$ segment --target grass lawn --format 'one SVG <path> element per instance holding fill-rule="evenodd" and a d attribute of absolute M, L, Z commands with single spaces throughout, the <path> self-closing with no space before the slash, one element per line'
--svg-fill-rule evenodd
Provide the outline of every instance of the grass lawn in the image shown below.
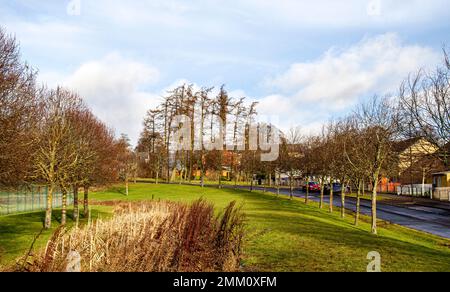
<path fill-rule="evenodd" d="M 14 264 L 17 259 L 25 255 L 29 250 L 35 238 L 43 229 L 43 222 L 45 215 L 45 210 L 36 212 L 4 216 L 0 216 L 0 266 Z M 52 228 L 42 232 L 35 244 L 35 249 L 45 248 L 47 240 L 49 239 L 53 232 L 59 225 L 61 214 L 61 210 L 54 210 L 53 217 Z M 100 216 L 110 216 L 110 208 L 97 206 L 92 209 L 92 217 L 97 218 Z M 72 220 L 68 218 L 68 226 L 70 227 L 74 224 Z M 83 218 L 80 218 L 80 224 L 85 224 L 87 220 Z"/>
<path fill-rule="evenodd" d="M 241 190 L 207 188 L 203 189 L 197 186 L 159 185 L 140 183 L 130 185 L 130 195 L 126 198 L 123 186 L 118 186 L 94 193 L 90 197 L 95 201 L 136 201 L 158 199 L 188 202 L 203 197 L 215 204 L 218 209 L 225 207 L 229 202 L 235 200 L 243 204 L 243 209 L 247 216 L 247 237 L 245 242 L 242 266 L 245 271 L 365 271 L 369 262 L 366 258 L 369 252 L 376 251 L 382 255 L 382 271 L 450 271 L 450 241 L 434 236 L 381 222 L 378 236 L 371 235 L 369 223 L 362 222 L 359 227 L 353 226 L 351 215 L 345 220 L 340 219 L 338 211 L 330 215 L 326 210 L 319 210 L 317 204 L 305 205 L 302 201 L 295 199 L 291 201 L 285 198 L 266 193 Z M 34 234 L 38 233 L 42 225 L 42 213 L 0 217 L 0 248 L 8 252 L 2 263 L 22 254 L 18 250 L 28 248 Z M 105 216 L 111 210 L 106 207 L 98 206 L 94 204 L 92 208 L 94 217 L 98 215 Z M 44 236 L 39 242 L 41 247 L 45 243 Z"/>
<path fill-rule="evenodd" d="M 377 194 L 377 201 L 380 202 L 390 202 L 401 201 L 405 199 L 405 197 L 401 196 L 392 195 L 388 194 Z M 367 200 L 371 201 L 372 199 L 372 194 L 367 192 L 367 193 L 363 195 L 359 195 L 362 200 Z M 346 196 L 347 197 L 357 198 L 357 194 L 355 193 L 350 193 L 352 194 L 347 193 Z"/>

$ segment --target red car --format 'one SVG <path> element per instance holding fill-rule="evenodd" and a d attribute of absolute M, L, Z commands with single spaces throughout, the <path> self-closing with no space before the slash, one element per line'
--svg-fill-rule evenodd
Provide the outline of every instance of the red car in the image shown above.
<path fill-rule="evenodd" d="M 309 182 L 309 191 L 314 192 L 320 192 L 321 190 L 320 184 L 316 182 Z M 306 191 L 306 186 L 307 185 L 303 186 L 303 190 Z"/>

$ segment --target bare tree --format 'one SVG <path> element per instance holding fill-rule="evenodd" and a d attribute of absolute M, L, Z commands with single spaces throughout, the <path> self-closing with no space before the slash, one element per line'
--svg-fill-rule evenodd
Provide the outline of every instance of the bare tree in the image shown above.
<path fill-rule="evenodd" d="M 32 161 L 33 153 L 36 149 L 36 124 L 39 119 L 40 103 L 35 87 L 35 71 L 26 64 L 22 63 L 20 59 L 20 51 L 19 46 L 14 37 L 8 35 L 0 28 L 0 185 L 16 186 L 21 184 L 26 180 L 30 173 L 32 166 Z"/>
<path fill-rule="evenodd" d="M 128 136 L 123 133 L 117 144 L 118 151 L 118 158 L 120 175 L 121 179 L 125 182 L 125 192 L 127 197 L 129 194 L 129 182 L 131 178 L 132 178 L 136 171 L 137 166 L 137 162 L 135 154 L 131 149 L 131 147 Z"/>
<path fill-rule="evenodd" d="M 306 185 L 305 204 L 309 204 L 310 190 L 310 186 L 311 178 L 315 173 L 317 169 L 316 166 L 317 161 L 315 159 L 314 154 L 315 146 L 315 141 L 314 137 L 306 137 L 301 144 L 301 150 L 302 156 L 300 159 L 300 165 L 302 172 L 303 180 L 306 176 L 306 182 L 305 180 Z"/>
<path fill-rule="evenodd" d="M 350 115 L 345 121 L 346 125 L 346 134 L 344 137 L 344 152 L 345 158 L 348 162 L 348 175 L 357 189 L 355 220 L 355 225 L 359 225 L 361 195 L 364 195 L 364 185 L 370 175 L 370 165 L 367 165 L 371 162 L 368 158 L 366 151 L 366 149 L 370 149 L 368 144 L 372 142 L 364 135 L 365 133 L 364 128 L 360 127 L 358 119 L 354 115 Z"/>
<path fill-rule="evenodd" d="M 284 156 L 283 163 L 283 168 L 287 173 L 289 177 L 289 182 L 290 198 L 293 199 L 294 183 L 295 177 L 300 175 L 300 165 L 302 154 L 300 144 L 302 137 L 301 130 L 298 126 L 290 129 L 285 137 L 285 141 L 282 147 L 283 149 L 280 154 Z"/>
<path fill-rule="evenodd" d="M 319 207 L 321 210 L 324 206 L 324 194 L 327 175 L 328 171 L 327 156 L 329 153 L 327 149 L 327 137 L 325 134 L 325 128 L 324 128 L 321 135 L 313 136 L 310 138 L 310 142 L 311 148 L 308 152 L 307 159 L 314 162 L 314 166 L 313 171 L 314 175 L 317 176 L 320 187 L 320 194 Z M 307 183 L 306 188 L 309 189 L 309 185 Z"/>
<path fill-rule="evenodd" d="M 444 48 L 444 65 L 439 67 L 433 72 L 427 72 L 421 70 L 404 81 L 400 88 L 400 107 L 403 113 L 403 119 L 402 124 L 407 126 L 402 128 L 408 136 L 425 137 L 440 149 L 435 154 L 437 159 L 441 160 L 447 169 L 450 165 L 450 101 L 450 64 L 447 51 Z"/>
<path fill-rule="evenodd" d="M 42 115 L 39 137 L 38 150 L 35 156 L 35 169 L 36 177 L 42 179 L 48 184 L 47 207 L 45 219 L 45 228 L 51 228 L 53 194 L 56 190 L 57 186 L 67 179 L 68 175 L 78 161 L 78 156 L 71 136 L 72 126 L 69 117 L 70 112 L 77 110 L 82 106 L 82 102 L 78 96 L 62 88 L 57 88 L 56 90 L 44 91 L 45 97 L 45 106 Z"/>
<path fill-rule="evenodd" d="M 89 213 L 88 202 L 89 190 L 90 186 L 97 183 L 104 184 L 114 180 L 114 175 L 108 170 L 111 165 L 111 160 L 108 156 L 113 157 L 112 151 L 114 143 L 113 135 L 111 131 L 104 123 L 97 119 L 89 109 L 85 108 L 80 110 L 72 112 L 70 116 L 72 124 L 72 135 L 73 142 L 76 146 L 75 150 L 78 157 L 77 162 L 71 174 L 70 180 L 74 193 L 74 217 L 76 220 L 79 212 L 78 205 L 78 190 L 81 185 L 84 189 L 83 208 L 83 213 L 84 217 L 88 217 Z"/>
<path fill-rule="evenodd" d="M 365 158 L 368 162 L 363 164 L 368 167 L 367 172 L 371 174 L 372 192 L 372 233 L 377 234 L 377 188 L 382 175 L 382 170 L 389 162 L 389 158 L 393 152 L 392 144 L 398 136 L 399 114 L 397 109 L 392 106 L 392 102 L 387 98 L 381 98 L 375 97 L 360 106 L 356 112 L 356 117 L 361 128 L 360 128 L 366 141 Z"/>
<path fill-rule="evenodd" d="M 197 148 L 199 149 L 198 160 L 197 162 L 200 169 L 200 182 L 202 189 L 204 186 L 206 167 L 206 161 L 204 145 L 206 132 L 206 120 L 208 112 L 208 108 L 211 102 L 209 95 L 213 88 L 204 88 L 198 93 L 199 97 L 197 99 L 199 103 L 198 108 L 199 122 L 198 120 L 199 126 L 199 135 L 197 143 L 199 144 Z"/>
<path fill-rule="evenodd" d="M 159 122 L 158 118 L 161 114 L 161 110 L 149 110 L 144 121 L 144 128 L 139 141 L 137 148 L 137 152 L 147 153 L 147 157 L 145 159 L 145 164 L 149 166 L 149 171 L 148 175 L 153 178 L 155 178 L 155 184 L 159 184 L 159 179 L 161 176 L 162 165 L 164 160 L 165 154 L 165 148 L 163 138 L 163 132 L 160 127 L 162 126 Z"/>
<path fill-rule="evenodd" d="M 244 150 L 241 148 L 245 147 L 245 143 L 241 143 L 243 139 L 242 135 L 245 134 L 239 129 L 243 129 L 245 125 L 245 116 L 246 108 L 244 103 L 246 98 L 242 98 L 234 104 L 233 113 L 233 119 L 234 117 L 233 126 L 233 133 L 232 137 L 233 147 L 231 151 L 232 155 L 230 161 L 230 165 L 231 177 L 235 182 L 235 187 L 237 186 L 238 178 L 238 172 L 239 162 L 238 160 L 239 152 Z"/>

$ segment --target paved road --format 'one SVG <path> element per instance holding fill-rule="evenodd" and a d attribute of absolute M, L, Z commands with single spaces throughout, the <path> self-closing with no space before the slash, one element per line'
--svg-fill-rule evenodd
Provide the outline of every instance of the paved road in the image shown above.
<path fill-rule="evenodd" d="M 450 238 L 450 210 L 442 208 L 436 207 L 425 206 L 417 204 L 411 203 L 404 205 L 393 203 L 384 203 L 378 202 L 377 207 L 377 212 L 378 218 L 383 220 L 417 230 L 440 236 L 446 238 Z M 371 202 L 367 200 L 361 200 L 361 213 L 365 215 L 371 215 Z M 348 197 L 346 199 L 346 209 L 353 211 L 356 211 L 356 199 Z M 341 199 L 340 195 L 336 194 L 333 201 L 333 206 L 341 207 Z M 304 198 L 306 194 L 302 191 L 295 190 L 294 196 L 300 198 Z M 319 194 L 310 194 L 310 199 L 319 203 L 320 199 Z M 289 196 L 289 190 L 281 189 L 280 194 Z M 266 190 L 276 194 L 276 189 L 267 188 Z M 325 196 L 324 201 L 329 205 L 329 196 Z M 263 190 L 263 188 L 256 187 L 255 190 Z M 249 187 L 239 187 L 243 189 L 249 189 Z"/>

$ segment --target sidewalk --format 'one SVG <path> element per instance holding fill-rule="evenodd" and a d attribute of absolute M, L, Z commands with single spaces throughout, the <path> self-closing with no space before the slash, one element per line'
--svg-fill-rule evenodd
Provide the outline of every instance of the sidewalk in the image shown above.
<path fill-rule="evenodd" d="M 382 200 L 383 203 L 400 206 L 418 205 L 420 206 L 440 209 L 450 211 L 450 202 L 443 201 L 433 200 L 429 198 L 417 197 L 405 196 L 401 196 L 390 194 L 382 194 L 384 198 L 392 198 L 385 200 L 387 199 Z"/>
<path fill-rule="evenodd" d="M 392 194 L 382 193 L 378 193 L 378 202 L 383 203 L 387 205 L 402 207 L 418 206 L 430 208 L 434 208 L 444 210 L 450 212 L 450 202 L 433 200 L 428 198 L 420 197 L 405 196 Z M 371 199 L 367 196 L 360 198 L 363 200 L 370 201 Z M 350 196 L 346 195 L 349 197 L 353 197 L 355 196 Z"/>

